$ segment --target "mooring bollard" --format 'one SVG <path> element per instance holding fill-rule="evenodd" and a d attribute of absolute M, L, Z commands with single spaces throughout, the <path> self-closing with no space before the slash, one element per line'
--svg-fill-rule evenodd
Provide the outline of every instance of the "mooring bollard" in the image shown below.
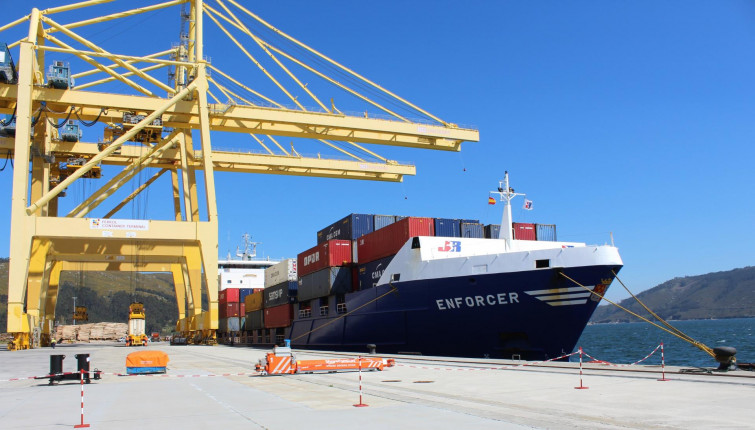
<path fill-rule="evenodd" d="M 361 373 L 362 365 L 362 358 L 360 355 L 358 358 L 359 386 L 359 403 L 352 406 L 359 407 L 366 407 L 370 405 L 368 405 L 363 403 L 362 394 L 362 371 Z"/>

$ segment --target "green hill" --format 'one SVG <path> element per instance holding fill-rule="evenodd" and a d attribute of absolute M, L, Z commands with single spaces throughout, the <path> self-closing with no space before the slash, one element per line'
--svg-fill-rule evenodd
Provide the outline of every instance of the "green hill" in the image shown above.
<path fill-rule="evenodd" d="M 73 296 L 77 296 L 76 305 L 87 307 L 90 322 L 127 322 L 129 304 L 134 301 L 142 302 L 145 306 L 147 332 L 157 331 L 166 332 L 173 331 L 178 315 L 172 275 L 165 273 L 96 272 L 76 271 L 78 272 L 62 272 L 56 312 L 56 322 L 63 324 L 72 322 L 73 308 Z M 8 259 L 0 259 L 0 332 L 5 332 L 7 320 Z"/>
<path fill-rule="evenodd" d="M 750 317 L 755 317 L 755 267 L 749 267 L 695 276 L 675 278 L 636 295 L 639 299 L 662 318 L 672 320 Z M 594 323 L 639 321 L 637 318 L 610 304 L 606 304 L 598 307 L 590 320 Z M 620 305 L 646 317 L 650 315 L 633 299 L 629 298 L 619 302 Z M 621 289 L 621 285 L 615 281 L 610 288 Z"/>

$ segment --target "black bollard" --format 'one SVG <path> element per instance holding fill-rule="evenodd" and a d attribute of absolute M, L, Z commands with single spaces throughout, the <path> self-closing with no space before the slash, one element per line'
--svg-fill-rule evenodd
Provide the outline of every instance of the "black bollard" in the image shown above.
<path fill-rule="evenodd" d="M 369 352 L 369 354 L 376 354 L 376 345 L 374 344 L 367 344 L 366 346 Z"/>
<path fill-rule="evenodd" d="M 84 373 L 84 378 L 86 383 L 90 383 L 90 375 L 89 371 L 90 369 L 89 354 L 76 354 L 75 357 L 77 360 L 77 365 L 76 372 L 83 371 Z"/>
<path fill-rule="evenodd" d="M 717 347 L 713 349 L 715 360 L 720 364 L 717 370 L 722 371 L 732 370 L 736 369 L 736 361 L 735 357 L 737 350 L 733 347 Z"/>

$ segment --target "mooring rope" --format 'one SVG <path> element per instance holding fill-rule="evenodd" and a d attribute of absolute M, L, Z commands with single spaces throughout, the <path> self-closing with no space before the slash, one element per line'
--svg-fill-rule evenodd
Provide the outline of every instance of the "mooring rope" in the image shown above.
<path fill-rule="evenodd" d="M 692 338 L 678 330 L 679 329 L 670 330 L 653 322 L 646 318 L 606 298 L 601 294 L 591 290 L 565 274 L 563 272 L 559 272 L 561 276 L 569 280 L 580 287 L 596 295 L 602 299 L 613 305 L 638 318 L 694 346 L 710 355 L 711 357 L 715 357 L 713 349 Z M 653 312 L 653 315 L 665 324 L 669 325 L 654 313 Z"/>

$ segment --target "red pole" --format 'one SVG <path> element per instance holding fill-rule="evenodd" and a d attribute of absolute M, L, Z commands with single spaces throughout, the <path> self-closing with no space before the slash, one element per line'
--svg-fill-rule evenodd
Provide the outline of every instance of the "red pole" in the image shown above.
<path fill-rule="evenodd" d="M 662 341 L 660 345 L 661 347 L 662 369 L 662 378 L 657 380 L 660 381 L 669 381 L 669 379 L 666 379 L 665 376 L 665 364 L 664 349 L 664 345 Z"/>
<path fill-rule="evenodd" d="M 90 427 L 90 425 L 84 423 L 84 370 L 82 369 L 80 370 L 81 400 L 81 422 L 79 425 L 75 425 L 74 428 L 86 428 Z"/>
<path fill-rule="evenodd" d="M 583 362 L 583 350 L 581 346 L 579 348 L 579 358 L 580 356 L 579 366 L 580 384 L 577 388 L 576 386 L 575 389 L 587 389 L 590 387 L 583 386 L 582 376 L 583 374 L 582 364 Z"/>
<path fill-rule="evenodd" d="M 359 403 L 352 406 L 359 407 L 366 407 L 370 405 L 368 405 L 363 403 L 362 398 L 362 375 L 361 371 L 362 369 L 362 365 L 361 367 L 362 359 L 360 355 L 358 358 L 359 384 Z"/>

